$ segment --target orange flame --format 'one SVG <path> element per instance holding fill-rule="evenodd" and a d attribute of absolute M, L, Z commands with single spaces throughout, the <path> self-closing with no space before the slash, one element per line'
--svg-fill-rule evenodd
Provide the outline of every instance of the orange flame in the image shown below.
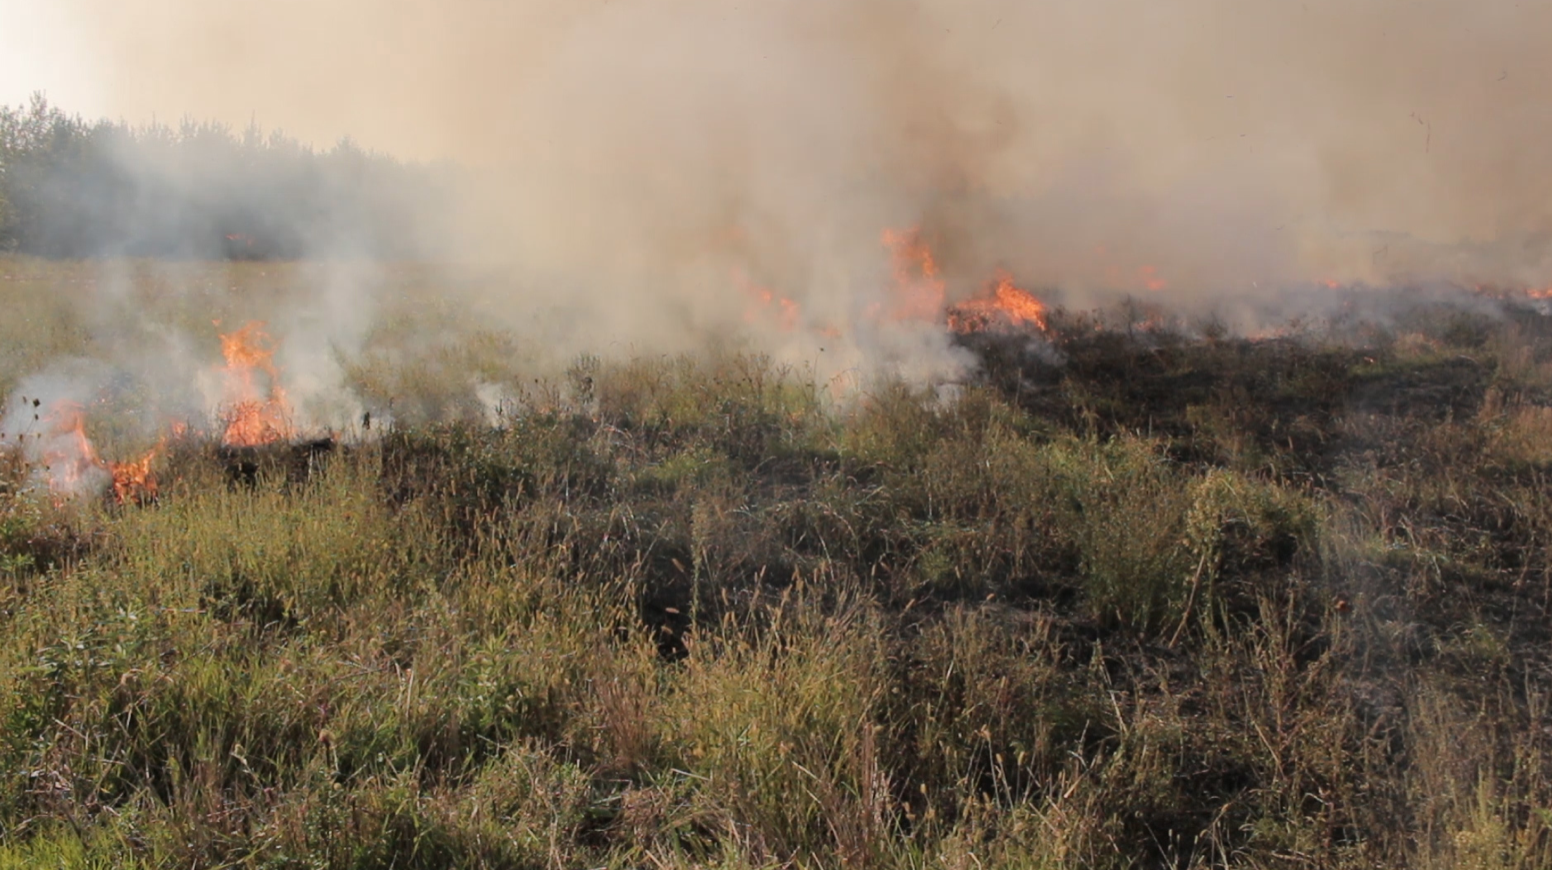
<path fill-rule="evenodd" d="M 152 463 L 162 448 L 163 444 L 159 444 L 138 460 L 108 464 L 108 470 L 112 477 L 112 489 L 116 503 L 122 504 L 132 503 L 142 505 L 155 501 L 158 496 L 158 483 L 151 470 Z"/>
<path fill-rule="evenodd" d="M 987 293 L 954 306 L 949 313 L 949 325 L 952 330 L 961 334 L 983 331 L 992 327 L 1034 328 L 1042 331 L 1046 329 L 1046 306 L 1037 298 L 1016 286 L 1008 273 L 999 273 Z"/>
<path fill-rule="evenodd" d="M 886 229 L 882 235 L 882 244 L 891 251 L 896 295 L 890 313 L 896 319 L 933 321 L 940 317 L 944 309 L 945 287 L 932 251 L 916 229 L 898 231 Z"/>
<path fill-rule="evenodd" d="M 785 331 L 791 331 L 796 328 L 799 320 L 800 310 L 798 305 L 795 301 L 785 297 L 778 297 L 769 291 L 762 291 L 762 298 L 768 308 L 774 301 L 779 311 L 779 325 Z"/>
<path fill-rule="evenodd" d="M 159 444 L 140 459 L 122 463 L 108 462 L 101 459 L 85 432 L 85 415 L 83 406 L 73 401 L 61 401 L 52 405 L 44 416 L 49 428 L 41 457 L 48 474 L 49 488 L 57 503 L 82 493 L 84 487 L 101 486 L 104 480 L 91 480 L 95 473 L 107 471 L 115 501 L 121 504 L 129 503 L 146 504 L 156 499 L 158 488 L 151 466 L 163 445 Z"/>
<path fill-rule="evenodd" d="M 290 409 L 279 381 L 279 373 L 273 363 L 274 347 L 261 322 L 251 321 L 236 331 L 220 335 L 226 366 L 228 405 L 226 413 L 227 424 L 222 443 L 231 446 L 258 446 L 291 437 Z M 267 381 L 268 395 L 262 393 L 258 384 L 260 374 Z"/>
<path fill-rule="evenodd" d="M 50 492 L 58 499 L 74 495 L 94 469 L 104 467 L 84 430 L 84 406 L 72 401 L 60 401 L 51 406 L 42 419 L 49 425 L 48 437 L 41 454 L 43 464 L 48 471 Z"/>
<path fill-rule="evenodd" d="M 789 332 L 796 330 L 801 322 L 801 307 L 795 300 L 776 294 L 771 290 L 755 284 L 741 271 L 734 270 L 734 279 L 751 299 L 743 317 L 746 323 L 754 324 L 771 320 L 771 314 L 775 313 L 775 321 L 782 331 Z"/>

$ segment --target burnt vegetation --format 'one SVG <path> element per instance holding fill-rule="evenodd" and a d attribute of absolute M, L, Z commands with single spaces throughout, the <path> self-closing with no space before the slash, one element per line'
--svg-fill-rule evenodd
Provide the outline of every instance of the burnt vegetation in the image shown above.
<path fill-rule="evenodd" d="M 847 401 L 757 355 L 577 363 L 564 379 L 533 385 L 492 421 L 400 423 L 366 437 L 238 450 L 184 441 L 158 459 L 159 498 L 142 506 L 51 505 L 12 456 L 0 482 L 0 777 L 0 862 L 83 865 L 337 867 L 857 866 L 966 867 L 1542 867 L 1552 858 L 1552 734 L 1547 728 L 1552 570 L 1552 325 L 1525 305 L 1465 300 L 1392 306 L 1386 318 L 1342 318 L 1255 341 L 1135 310 L 1051 314 L 1049 332 L 963 335 L 983 366 L 955 395 L 881 382 Z"/>

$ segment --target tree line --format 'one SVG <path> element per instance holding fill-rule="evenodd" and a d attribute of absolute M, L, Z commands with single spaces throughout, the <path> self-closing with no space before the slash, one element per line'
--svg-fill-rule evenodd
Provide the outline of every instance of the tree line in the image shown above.
<path fill-rule="evenodd" d="M 0 106 L 0 249 L 59 259 L 126 256 L 173 258 L 287 259 L 315 256 L 363 256 L 390 259 L 422 259 L 440 250 L 454 183 L 453 168 L 405 162 L 363 149 L 347 138 L 328 150 L 318 150 L 276 131 L 267 133 L 254 124 L 239 133 L 223 124 L 185 120 L 176 126 L 154 123 L 140 127 L 106 120 L 88 121 L 63 111 L 36 94 L 26 106 Z"/>

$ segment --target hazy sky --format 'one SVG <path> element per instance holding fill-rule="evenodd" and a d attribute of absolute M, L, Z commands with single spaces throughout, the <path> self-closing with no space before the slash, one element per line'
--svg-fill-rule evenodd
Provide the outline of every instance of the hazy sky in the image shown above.
<path fill-rule="evenodd" d="M 493 125 L 482 123 L 477 145 L 471 150 L 470 122 L 478 112 L 500 130 L 501 91 L 524 77 L 570 22 L 613 0 L 448 0 L 263 0 L 251 3 L 202 0 L 0 0 L 0 101 L 15 105 L 40 90 L 67 112 L 139 122 L 187 117 L 275 129 L 324 147 L 347 135 L 366 145 L 412 158 L 489 157 Z"/>
<path fill-rule="evenodd" d="M 0 0 L 0 101 L 11 106 L 23 102 L 34 92 L 43 91 L 59 104 L 89 117 L 109 112 L 110 107 L 97 83 L 98 73 L 87 60 L 87 50 L 78 27 L 74 26 L 72 10 L 53 0 Z"/>
<path fill-rule="evenodd" d="M 1253 282 L 1376 276 L 1372 233 L 1399 233 L 1420 241 L 1424 269 L 1475 271 L 1427 246 L 1501 244 L 1489 257 L 1504 275 L 1551 281 L 1552 176 L 1546 155 L 1552 136 L 1552 4 L 1492 0 L 347 0 L 0 0 L 0 97 L 14 103 L 41 88 L 66 110 L 139 122 L 188 116 L 278 129 L 325 147 L 347 133 L 364 145 L 415 158 L 447 156 L 512 169 L 491 219 L 531 244 L 524 261 L 560 257 L 595 272 L 602 238 L 625 275 L 669 270 L 698 257 L 712 237 L 752 239 L 737 255 L 787 265 L 823 263 L 839 237 L 876 257 L 878 223 L 923 224 L 972 272 L 1003 260 L 1049 283 L 1091 282 L 1147 264 L 1190 284 L 1243 287 Z M 1126 252 L 1096 264 L 1097 250 Z"/>

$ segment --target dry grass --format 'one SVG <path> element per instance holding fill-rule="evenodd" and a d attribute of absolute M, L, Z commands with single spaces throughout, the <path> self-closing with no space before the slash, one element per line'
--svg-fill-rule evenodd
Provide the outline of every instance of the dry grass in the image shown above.
<path fill-rule="evenodd" d="M 14 455 L 0 472 L 0 866 L 529 867 L 1545 867 L 1552 858 L 1552 733 L 1548 731 L 1552 510 L 1547 498 L 1551 333 L 1530 312 L 1483 324 L 1436 311 L 1397 328 L 1256 344 L 1087 331 L 1062 336 L 1065 368 L 986 346 L 986 381 L 948 403 L 903 385 L 883 385 L 849 407 L 756 356 L 578 362 L 566 376 L 522 390 L 498 334 L 428 348 L 385 321 L 350 372 L 363 399 L 411 406 L 428 420 L 344 446 L 310 476 L 261 473 L 253 486 L 230 481 L 218 452 L 195 440 L 161 459 L 162 499 L 145 508 L 50 504 Z M 31 289 L 78 275 L 78 268 L 9 260 L 18 307 L 64 324 L 6 358 L 5 384 L 59 349 L 80 348 L 67 304 L 38 300 Z M 492 422 L 468 403 L 467 371 L 514 384 L 514 402 Z"/>

